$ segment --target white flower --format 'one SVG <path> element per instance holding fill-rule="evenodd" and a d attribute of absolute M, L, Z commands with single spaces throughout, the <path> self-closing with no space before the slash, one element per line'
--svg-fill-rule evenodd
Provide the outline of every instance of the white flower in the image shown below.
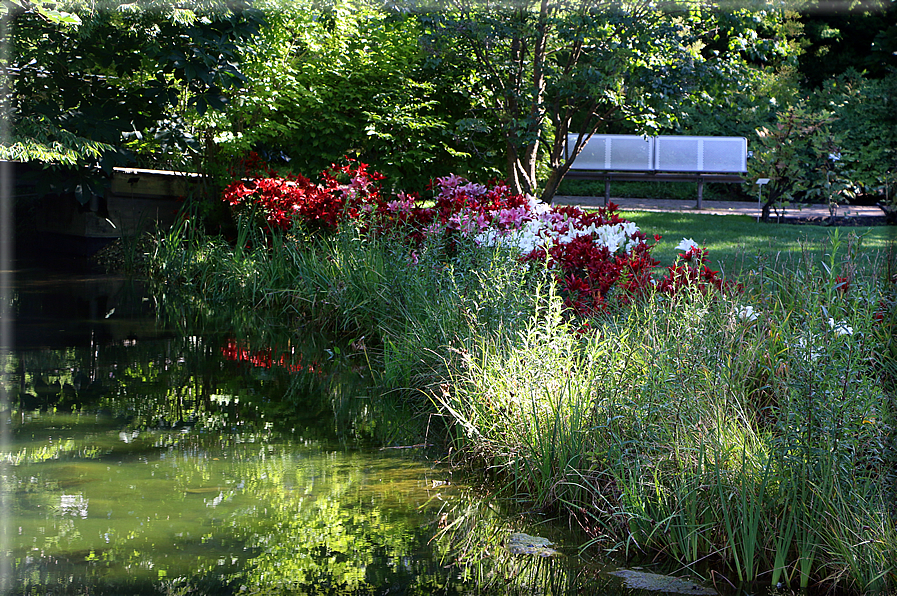
<path fill-rule="evenodd" d="M 687 252 L 691 250 L 699 247 L 697 243 L 693 239 L 689 239 L 683 238 L 683 240 L 676 246 L 676 250 L 680 250 L 684 252 Z"/>
<path fill-rule="evenodd" d="M 759 316 L 759 312 L 754 310 L 753 306 L 747 305 L 749 306 L 743 306 L 738 309 L 737 314 L 738 318 L 745 321 L 755 321 Z"/>
<path fill-rule="evenodd" d="M 530 213 L 534 217 L 539 217 L 550 212 L 551 212 L 551 206 L 547 203 L 540 201 L 532 195 L 527 195 L 527 201 Z"/>
<path fill-rule="evenodd" d="M 833 318 L 829 318 L 828 321 L 829 327 L 834 331 L 836 335 L 853 335 L 853 328 L 847 325 L 846 321 L 836 322 Z"/>
<path fill-rule="evenodd" d="M 822 350 L 817 348 L 820 339 L 811 334 L 808 336 L 801 336 L 797 338 L 797 342 L 789 347 L 797 348 L 804 360 L 813 361 L 817 360 L 822 354 Z"/>
<path fill-rule="evenodd" d="M 597 245 L 606 247 L 612 255 L 621 251 L 628 254 L 643 241 L 632 236 L 640 231 L 635 223 L 627 222 L 597 226 L 593 224 L 585 227 L 579 227 L 577 221 L 546 210 L 543 204 L 531 198 L 530 209 L 538 211 L 534 218 L 532 211 L 523 217 L 516 228 L 504 229 L 486 228 L 476 233 L 475 240 L 481 246 L 491 246 L 501 245 L 514 248 L 521 254 L 528 254 L 537 248 L 545 248 L 553 242 L 560 244 L 566 244 L 579 237 L 591 236 Z M 470 226 L 465 226 L 463 221 L 457 221 L 458 225 L 466 235 L 477 231 Z"/>

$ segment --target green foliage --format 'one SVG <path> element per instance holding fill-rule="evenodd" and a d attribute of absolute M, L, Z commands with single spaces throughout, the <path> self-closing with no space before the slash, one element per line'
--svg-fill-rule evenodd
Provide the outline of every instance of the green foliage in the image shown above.
<path fill-rule="evenodd" d="M 749 583 L 758 576 L 798 587 L 825 578 L 852 589 L 888 589 L 897 578 L 888 558 L 897 537 L 885 498 L 893 489 L 893 462 L 887 435 L 893 423 L 878 355 L 882 272 L 853 239 L 834 235 L 819 247 L 805 245 L 793 263 L 780 256 L 778 245 L 764 251 L 742 272 L 743 294 L 650 296 L 617 314 L 592 320 L 590 328 L 574 325 L 545 278 L 530 274 L 500 251 L 492 253 L 462 243 L 424 245 L 412 253 L 396 237 L 365 238 L 350 230 L 316 242 L 288 236 L 273 237 L 244 226 L 236 247 L 205 237 L 173 234 L 161 239 L 155 272 L 166 291 L 182 287 L 201 310 L 263 313 L 366 338 L 366 356 L 380 391 L 411 398 L 412 418 L 428 414 L 420 389 L 430 395 L 450 422 L 453 453 L 485 465 L 513 496 L 544 512 L 562 508 L 609 549 L 665 552 L 686 566 L 702 558 Z M 833 521 L 858 502 L 864 504 L 839 528 Z M 755 231 L 771 228 L 750 222 Z"/>
<path fill-rule="evenodd" d="M 369 238 L 360 236 L 356 230 L 344 229 L 329 239 L 306 239 L 300 231 L 296 236 L 275 234 L 272 240 L 247 217 L 239 222 L 235 246 L 198 232 L 190 221 L 156 239 L 156 248 L 150 256 L 149 274 L 165 284 L 167 294 L 177 288 L 177 304 L 186 300 L 193 317 L 238 312 L 245 309 L 310 324 L 340 336 L 366 337 L 369 344 L 378 348 L 371 355 L 380 365 L 376 374 L 379 386 L 391 389 L 420 388 L 446 375 L 443 355 L 471 332 L 472 325 L 505 334 L 528 316 L 533 300 L 532 286 L 539 281 L 524 265 L 509 257 L 506 249 L 482 250 L 470 238 L 451 242 L 429 241 L 412 252 L 400 237 Z"/>
<path fill-rule="evenodd" d="M 840 10 L 833 10 L 827 1 L 813 0 L 804 4 L 801 18 L 805 33 L 805 51 L 800 63 L 800 73 L 809 88 L 814 89 L 854 69 L 865 72 L 868 77 L 875 79 L 890 76 L 897 64 L 897 4 L 891 0 L 870 0 L 846 6 Z"/>
<path fill-rule="evenodd" d="M 171 155 L 198 148 L 182 119 L 187 114 L 224 108 L 227 90 L 240 86 L 245 79 L 239 69 L 239 44 L 257 32 L 262 16 L 251 9 L 237 5 L 228 8 L 211 2 L 192 11 L 157 2 L 147 6 L 111 2 L 72 8 L 71 17 L 47 18 L 45 4 L 15 6 L 9 15 L 10 38 L 11 112 L 15 129 L 10 143 L 3 147 L 2 156 L 77 169 L 94 168 L 107 172 L 134 159 L 129 147 Z M 82 202 L 88 202 L 91 193 L 83 193 Z M 97 175 L 92 186 L 102 186 Z"/>
<path fill-rule="evenodd" d="M 887 450 L 892 419 L 879 373 L 869 365 L 879 347 L 874 337 L 881 278 L 836 233 L 825 247 L 822 261 L 813 253 L 795 262 L 761 269 L 755 277 L 745 279 L 744 294 L 712 297 L 695 294 L 635 303 L 626 314 L 592 321 L 595 330 L 577 338 L 558 316 L 536 319 L 513 341 L 471 337 L 469 357 L 439 401 L 448 416 L 456 420 L 455 449 L 490 468 L 508 489 L 529 497 L 536 508 L 560 507 L 593 533 L 597 544 L 630 552 L 659 551 L 688 567 L 703 559 L 733 579 L 803 587 L 821 579 L 856 592 L 892 590 L 897 572 L 890 558 L 897 536 L 889 505 L 893 461 Z"/>
<path fill-rule="evenodd" d="M 12 161 L 55 163 L 68 166 L 74 166 L 84 161 L 100 159 L 104 154 L 113 153 L 116 149 L 112 144 L 96 141 L 61 128 L 43 115 L 21 118 L 16 124 L 16 130 L 9 140 L 8 144 L 0 145 L 0 159 Z"/>
<path fill-rule="evenodd" d="M 499 6 L 475 1 L 453 4 L 437 14 L 424 13 L 425 43 L 434 50 L 431 62 L 442 73 L 471 73 L 451 78 L 445 90 L 467 101 L 467 117 L 457 120 L 457 134 L 467 139 L 467 152 L 491 160 L 516 190 L 541 193 L 542 200 L 550 200 L 570 165 L 567 154 L 576 155 L 592 133 L 675 131 L 696 134 L 748 136 L 771 120 L 777 105 L 788 106 L 798 94 L 796 71 L 801 27 L 796 14 L 784 7 L 768 5 L 706 8 L 672 2 L 657 6 L 642 2 L 528 3 Z M 567 134 L 579 132 L 579 138 L 567 148 Z M 464 100 L 451 105 L 464 109 Z"/>
<path fill-rule="evenodd" d="M 772 208 L 785 204 L 799 196 L 807 197 L 820 196 L 823 202 L 835 206 L 846 198 L 847 193 L 853 190 L 849 180 L 842 172 L 840 138 L 831 132 L 830 126 L 835 117 L 829 112 L 812 112 L 802 105 L 795 105 L 778 114 L 775 125 L 758 128 L 753 158 L 749 163 L 749 170 L 753 179 L 768 178 L 769 182 L 765 187 L 766 200 L 762 212 L 762 218 L 767 221 Z"/>
<path fill-rule="evenodd" d="M 253 56 L 244 66 L 251 82 L 238 93 L 226 119 L 213 123 L 215 138 L 221 145 L 223 162 L 253 148 L 273 163 L 303 172 L 318 172 L 347 156 L 359 159 L 407 186 L 424 186 L 437 166 L 451 157 L 442 116 L 436 108 L 433 83 L 419 74 L 420 53 L 417 22 L 409 15 L 391 14 L 374 4 L 348 1 L 325 5 L 313 2 L 269 2 L 256 3 L 267 15 L 268 25 L 253 46 Z"/>
<path fill-rule="evenodd" d="M 80 18 L 76 13 L 63 10 L 57 10 L 59 3 L 52 0 L 37 0 L 34 2 L 29 2 L 22 0 L 10 0 L 0 7 L 0 17 L 7 18 L 11 12 L 26 10 L 30 10 L 48 22 L 57 25 L 80 25 L 82 22 Z"/>
<path fill-rule="evenodd" d="M 775 119 L 775 111 L 791 105 L 800 91 L 796 71 L 800 53 L 801 26 L 796 14 L 780 7 L 765 6 L 766 10 L 750 10 L 745 7 L 702 12 L 707 34 L 697 43 L 702 55 L 713 66 L 702 71 L 701 92 L 687 99 L 680 118 L 673 125 L 672 130 L 679 134 L 738 136 L 752 136 L 754 129 Z"/>
<path fill-rule="evenodd" d="M 821 109 L 832 110 L 838 117 L 830 126 L 838 136 L 842 159 L 850 173 L 850 181 L 863 192 L 884 198 L 892 209 L 897 206 L 893 198 L 897 189 L 897 107 L 894 102 L 897 95 L 897 74 L 893 73 L 880 79 L 870 79 L 850 70 L 844 75 L 826 82 L 814 97 L 814 101 Z"/>
<path fill-rule="evenodd" d="M 490 154 L 485 147 L 499 138 L 504 146 L 500 154 L 493 156 L 515 192 L 539 193 L 549 202 L 570 163 L 566 160 L 567 132 L 580 132 L 580 139 L 571 150 L 576 155 L 587 138 L 598 130 L 621 125 L 643 130 L 654 128 L 674 118 L 681 97 L 689 94 L 700 70 L 701 56 L 693 44 L 701 24 L 683 7 L 668 5 L 662 10 L 643 2 L 594 2 L 572 5 L 563 2 L 523 3 L 501 6 L 476 1 L 443 6 L 422 15 L 426 47 L 433 53 L 433 64 L 470 74 L 453 79 L 453 93 L 468 100 L 468 117 L 458 130 L 466 130 L 472 153 Z"/>
<path fill-rule="evenodd" d="M 687 107 L 673 131 L 686 134 L 747 136 L 751 150 L 760 145 L 749 165 L 754 176 L 774 178 L 773 195 L 780 192 L 783 202 L 795 197 L 833 204 L 841 203 L 855 193 L 892 196 L 894 162 L 894 75 L 883 68 L 882 50 L 895 29 L 887 24 L 894 14 L 894 5 L 881 4 L 868 5 L 868 12 L 828 13 L 808 7 L 804 13 L 768 11 L 761 17 L 742 9 L 707 16 L 720 20 L 717 37 L 702 50 L 706 53 L 725 45 L 742 49 L 717 62 L 717 67 L 704 82 L 705 95 Z M 842 55 L 821 60 L 821 52 L 830 42 L 837 46 L 850 46 L 848 62 L 840 62 Z M 777 152 L 778 165 L 767 163 L 770 147 L 780 141 L 783 146 Z M 870 47 L 869 32 L 846 34 L 859 28 L 870 27 L 875 33 Z M 829 73 L 821 78 L 809 73 L 819 67 Z M 857 72 L 855 64 L 867 65 L 871 72 Z M 829 153 L 841 156 L 837 161 L 824 159 Z M 757 130 L 768 137 L 757 139 Z"/>

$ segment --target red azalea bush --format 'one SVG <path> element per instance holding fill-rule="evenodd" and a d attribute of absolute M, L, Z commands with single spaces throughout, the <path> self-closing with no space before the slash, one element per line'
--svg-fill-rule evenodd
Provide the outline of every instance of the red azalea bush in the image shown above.
<path fill-rule="evenodd" d="M 334 232 L 342 219 L 357 217 L 361 206 L 367 204 L 377 204 L 380 200 L 380 190 L 379 181 L 384 178 L 381 174 L 367 171 L 367 164 L 352 161 L 348 165 L 339 166 L 335 165 L 321 174 L 322 184 L 316 184 L 300 174 L 286 177 L 258 177 L 248 180 L 242 179 L 236 180 L 226 187 L 222 197 L 233 209 L 260 213 L 270 229 L 289 230 L 299 221 L 311 231 Z"/>
<path fill-rule="evenodd" d="M 396 230 L 414 247 L 430 236 L 451 240 L 465 236 L 484 246 L 504 245 L 514 250 L 523 261 L 543 261 L 553 270 L 568 307 L 581 314 L 604 310 L 612 299 L 621 303 L 654 289 L 673 295 L 684 287 L 724 289 L 717 272 L 707 268 L 707 251 L 688 240 L 678 247 L 685 251 L 658 282 L 651 274 L 659 263 L 651 255 L 654 246 L 633 223 L 620 217 L 614 204 L 590 213 L 571 206 L 551 207 L 533 198 L 513 193 L 504 183 L 476 184 L 454 175 L 436 179 L 430 190 L 434 199 L 432 207 L 421 207 L 418 195 L 399 192 L 388 201 L 379 184 L 385 177 L 368 169 L 366 164 L 351 160 L 346 165 L 333 165 L 322 173 L 318 185 L 301 175 L 284 178 L 266 177 L 235 181 L 225 189 L 224 198 L 233 208 L 258 212 L 272 230 L 290 231 L 299 222 L 305 230 L 322 233 L 334 233 L 341 223 L 352 222 L 364 233 L 377 235 Z M 410 262 L 416 262 L 414 251 Z"/>

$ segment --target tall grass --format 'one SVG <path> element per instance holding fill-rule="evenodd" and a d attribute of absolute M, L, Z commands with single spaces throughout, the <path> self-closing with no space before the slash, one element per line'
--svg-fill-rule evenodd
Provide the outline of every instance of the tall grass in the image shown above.
<path fill-rule="evenodd" d="M 447 377 L 445 354 L 460 354 L 461 339 L 470 336 L 474 329 L 502 334 L 530 316 L 535 301 L 531 289 L 539 277 L 500 249 L 488 251 L 460 241 L 448 245 L 432 242 L 413 249 L 396 237 L 363 237 L 350 228 L 326 238 L 302 234 L 272 234 L 249 217 L 239 220 L 235 243 L 201 233 L 186 219 L 170 231 L 157 237 L 150 259 L 149 274 L 158 284 L 156 292 L 181 318 L 226 320 L 248 315 L 259 318 L 259 324 L 300 325 L 325 331 L 332 335 L 365 339 L 376 362 L 372 370 L 384 388 L 422 387 Z"/>
<path fill-rule="evenodd" d="M 659 296 L 633 305 L 627 312 L 597 320 L 593 334 L 579 338 L 565 321 L 556 296 L 547 295 L 548 303 L 512 343 L 499 343 L 482 334 L 470 341 L 468 362 L 437 398 L 443 410 L 456 421 L 455 448 L 483 461 L 518 495 L 526 495 L 534 508 L 565 508 L 606 547 L 667 554 L 689 567 L 702 560 L 735 581 L 806 588 L 819 581 L 859 592 L 883 592 L 897 588 L 897 536 L 890 499 L 893 494 L 893 387 L 887 388 L 877 364 L 881 323 L 876 316 L 883 293 L 880 263 L 866 262 L 838 235 L 833 235 L 821 260 L 809 249 L 796 262 L 763 268 L 744 280 L 743 292 L 724 295 L 684 294 L 673 299 Z"/>
<path fill-rule="evenodd" d="M 448 421 L 453 452 L 481 464 L 517 500 L 539 510 L 565 510 L 605 548 L 629 553 L 661 553 L 696 571 L 710 568 L 734 581 L 805 587 L 821 581 L 860 593 L 897 590 L 897 530 L 895 526 L 895 425 L 893 349 L 894 314 L 878 315 L 895 298 L 884 286 L 886 263 L 839 234 L 818 245 L 807 244 L 790 260 L 761 253 L 740 280 L 741 292 L 653 296 L 584 325 L 566 312 L 543 267 L 526 267 L 500 250 L 486 251 L 462 242 L 425 244 L 412 249 L 394 237 L 370 238 L 347 229 L 327 239 L 272 234 L 241 221 L 236 244 L 204 236 L 187 222 L 157 240 L 150 264 L 160 295 L 183 307 L 183 316 L 250 316 L 280 324 L 314 326 L 348 338 L 364 338 L 380 390 L 413 389 L 421 407 L 435 407 Z M 418 398 L 431 395 L 433 406 Z"/>

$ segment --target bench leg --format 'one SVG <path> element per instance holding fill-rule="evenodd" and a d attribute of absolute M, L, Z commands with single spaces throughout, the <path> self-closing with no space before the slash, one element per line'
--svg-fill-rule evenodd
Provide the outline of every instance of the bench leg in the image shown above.
<path fill-rule="evenodd" d="M 699 211 L 702 207 L 702 203 L 704 183 L 704 179 L 698 179 L 697 196 L 697 208 Z"/>
<path fill-rule="evenodd" d="M 610 180 L 609 178 L 605 178 L 605 187 L 604 202 L 604 206 L 607 207 L 609 202 L 610 194 Z"/>

